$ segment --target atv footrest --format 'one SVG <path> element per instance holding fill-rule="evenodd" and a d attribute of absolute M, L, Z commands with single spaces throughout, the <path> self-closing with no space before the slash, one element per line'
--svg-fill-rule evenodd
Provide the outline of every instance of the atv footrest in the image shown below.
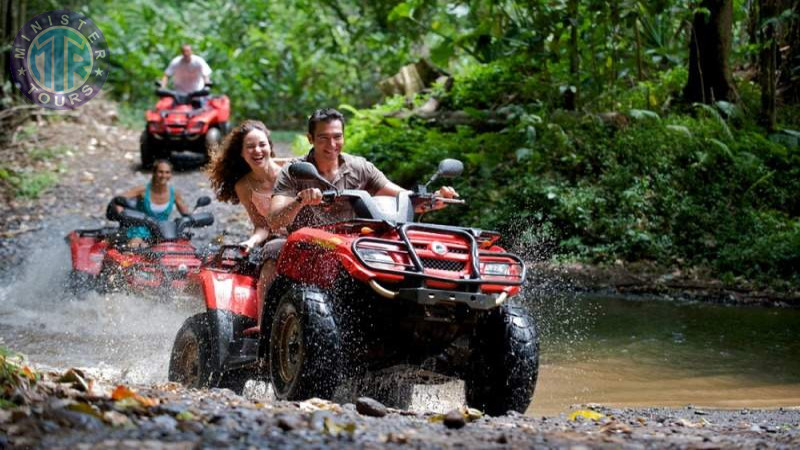
<path fill-rule="evenodd" d="M 479 309 L 484 310 L 496 307 L 498 295 L 490 294 L 474 293 L 417 288 L 406 288 L 398 290 L 398 297 L 424 305 L 455 304 L 464 304 L 473 309 Z"/>

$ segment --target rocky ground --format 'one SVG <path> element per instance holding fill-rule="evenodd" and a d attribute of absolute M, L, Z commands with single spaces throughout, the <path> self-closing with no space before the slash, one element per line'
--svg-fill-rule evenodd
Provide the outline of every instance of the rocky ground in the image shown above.
<path fill-rule="evenodd" d="M 292 448 L 563 448 L 681 448 L 704 449 L 735 448 L 797 448 L 800 444 L 800 409 L 719 411 L 693 408 L 671 409 L 652 408 L 615 410 L 593 405 L 578 406 L 571 414 L 554 417 L 533 417 L 513 413 L 498 417 L 483 416 L 479 411 L 461 407 L 442 414 L 393 409 L 364 396 L 353 403 L 338 404 L 316 399 L 299 402 L 268 401 L 241 397 L 228 390 L 213 389 L 209 391 L 188 390 L 172 383 L 138 387 L 99 385 L 83 377 L 79 370 L 63 373 L 40 374 L 35 386 L 25 374 L 12 398 L 24 405 L 0 411 L 0 448 L 95 449 Z"/>
<path fill-rule="evenodd" d="M 117 386 L 114 380 L 92 380 L 79 370 L 40 372 L 4 354 L 0 378 L 5 408 L 0 409 L 0 448 L 304 448 L 352 448 L 404 447 L 421 448 L 666 448 L 800 448 L 800 409 L 764 410 L 636 409 L 614 410 L 592 405 L 576 405 L 571 413 L 553 417 L 510 415 L 492 418 L 454 405 L 447 414 L 389 408 L 368 398 L 342 404 L 313 400 L 302 402 L 279 402 L 255 395 L 241 397 L 228 390 L 195 391 L 172 384 Z M 94 100 L 73 117 L 44 120 L 20 133 L 2 155 L 11 165 L 32 166 L 58 174 L 60 182 L 36 200 L 13 199 L 4 192 L 6 205 L 0 212 L 0 273 L 13 271 L 34 243 L 36 231 L 63 217 L 82 216 L 88 224 L 102 222 L 106 202 L 116 193 L 145 181 L 148 175 L 138 169 L 138 132 L 116 125 L 113 105 Z M 768 304 L 797 304 L 797 296 L 776 297 L 761 293 L 742 292 L 707 281 L 691 281 L 695 274 L 618 270 L 608 273 L 596 268 L 569 267 L 556 270 L 564 283 L 583 280 L 584 288 L 601 287 L 610 291 L 643 293 L 673 289 L 682 296 L 711 291 L 707 298 L 765 298 Z M 203 238 L 225 231 L 227 241 L 235 241 L 248 233 L 247 219 L 241 207 L 215 203 L 212 208 L 218 222 Z M 175 174 L 175 184 L 192 202 L 200 195 L 211 195 L 203 172 L 197 168 Z M 43 148 L 58 149 L 48 158 L 31 158 L 31 152 Z"/>

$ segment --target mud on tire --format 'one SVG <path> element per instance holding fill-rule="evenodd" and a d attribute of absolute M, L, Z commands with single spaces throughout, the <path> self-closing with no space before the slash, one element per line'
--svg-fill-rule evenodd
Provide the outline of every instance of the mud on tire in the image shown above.
<path fill-rule="evenodd" d="M 298 400 L 316 397 L 331 399 L 340 380 L 342 370 L 340 361 L 341 347 L 339 330 L 327 295 L 323 292 L 294 286 L 286 290 L 275 308 L 272 321 L 269 348 L 271 381 L 277 398 L 284 400 Z"/>
<path fill-rule="evenodd" d="M 157 142 L 145 131 L 143 131 L 140 137 L 140 153 L 141 165 L 143 169 L 150 169 L 157 158 L 164 158 L 163 151 L 160 150 Z"/>
<path fill-rule="evenodd" d="M 478 326 L 471 340 L 471 354 L 468 373 L 465 380 L 465 394 L 468 405 L 479 409 L 493 416 L 502 415 L 511 410 L 524 413 L 532 399 L 538 375 L 539 344 L 537 331 L 533 320 L 523 308 L 513 305 L 507 305 L 490 313 Z"/>
<path fill-rule="evenodd" d="M 192 388 L 208 387 L 211 374 L 210 370 L 209 351 L 210 343 L 208 322 L 205 314 L 201 313 L 188 318 L 178 332 L 174 342 L 170 358 L 168 379 Z"/>
<path fill-rule="evenodd" d="M 240 394 L 243 390 L 247 379 L 246 373 L 234 372 L 223 372 L 213 369 L 219 358 L 217 342 L 212 336 L 207 314 L 199 313 L 186 320 L 176 336 L 170 358 L 168 379 L 192 388 L 204 388 L 211 387 L 228 388 Z"/>

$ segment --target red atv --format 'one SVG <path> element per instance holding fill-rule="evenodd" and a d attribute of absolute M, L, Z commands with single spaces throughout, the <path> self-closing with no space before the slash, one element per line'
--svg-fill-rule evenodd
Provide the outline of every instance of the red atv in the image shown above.
<path fill-rule="evenodd" d="M 277 262 L 277 276 L 268 293 L 263 313 L 259 311 L 255 288 L 258 270 L 237 247 L 225 247 L 202 267 L 199 277 L 208 310 L 187 319 L 175 338 L 169 368 L 169 379 L 194 387 L 219 386 L 241 391 L 247 378 L 270 380 L 278 399 L 331 398 L 339 384 L 371 372 L 399 365 L 419 367 L 464 379 L 467 403 L 495 416 L 511 410 L 525 412 L 532 398 L 538 373 L 538 335 L 532 318 L 510 299 L 519 293 L 526 271 L 523 260 L 495 245 L 500 234 L 475 229 L 414 222 L 414 205 L 435 200 L 424 185 L 413 194 L 402 193 L 396 197 L 371 197 L 366 191 L 324 191 L 324 202 L 351 201 L 358 218 L 316 227 L 305 227 L 290 234 Z M 309 162 L 293 163 L 289 170 L 295 177 L 324 180 Z M 443 160 L 436 176 L 456 176 L 464 168 L 458 160 Z M 262 328 L 257 327 L 259 312 L 262 316 Z"/>
<path fill-rule="evenodd" d="M 91 288 L 101 291 L 125 290 L 135 292 L 147 292 L 159 295 L 169 294 L 187 287 L 189 276 L 197 273 L 201 264 L 201 257 L 190 241 L 192 234 L 190 229 L 213 225 L 214 218 L 210 212 L 195 213 L 166 222 L 158 222 L 135 209 L 135 200 L 117 197 L 108 206 L 106 215 L 109 220 L 120 222 L 120 226 L 95 229 L 79 229 L 68 234 L 66 238 L 70 246 L 72 265 L 69 281 L 69 288 L 76 294 Z M 143 248 L 127 248 L 127 229 L 131 226 L 147 226 L 152 236 L 150 246 Z M 198 199 L 195 209 L 210 204 L 210 198 L 205 196 Z M 117 211 L 116 204 L 123 207 L 122 213 Z"/>
<path fill-rule="evenodd" d="M 143 168 L 149 168 L 156 159 L 168 159 L 173 151 L 188 151 L 200 154 L 205 161 L 210 149 L 221 140 L 222 136 L 229 131 L 230 103 L 228 96 L 210 97 L 209 84 L 202 90 L 185 94 L 160 87 L 160 83 L 156 82 L 158 86 L 156 93 L 159 97 L 155 110 L 147 110 L 145 116 L 147 124 L 140 140 L 140 155 Z"/>

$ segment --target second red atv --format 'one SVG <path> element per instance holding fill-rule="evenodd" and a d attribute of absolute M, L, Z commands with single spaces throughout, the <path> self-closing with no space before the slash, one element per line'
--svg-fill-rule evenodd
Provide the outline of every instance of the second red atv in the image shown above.
<path fill-rule="evenodd" d="M 166 222 L 158 222 L 135 209 L 135 201 L 117 196 L 107 207 L 107 219 L 121 223 L 119 227 L 107 227 L 96 229 L 80 229 L 70 232 L 66 238 L 70 246 L 72 265 L 68 284 L 72 291 L 78 293 L 88 289 L 95 289 L 102 292 L 120 290 L 164 296 L 186 288 L 190 277 L 198 273 L 202 258 L 191 241 L 191 229 L 213 225 L 214 218 L 210 212 L 195 213 Z M 150 245 L 143 248 L 127 248 L 127 226 L 147 226 L 152 236 Z M 195 208 L 210 204 L 210 197 L 199 197 Z M 117 211 L 116 204 L 123 207 L 122 213 Z"/>
<path fill-rule="evenodd" d="M 500 234 L 477 229 L 414 222 L 414 205 L 434 200 L 422 185 L 415 194 L 402 193 L 396 197 L 372 197 L 365 191 L 338 191 L 332 188 L 322 194 L 325 202 L 349 201 L 358 218 L 298 230 L 290 234 L 277 262 L 277 277 L 269 290 L 264 310 L 260 312 L 255 292 L 258 268 L 235 247 L 225 247 L 201 269 L 199 276 L 207 310 L 186 320 L 174 340 L 168 378 L 193 387 L 224 386 L 241 392 L 247 379 L 269 380 L 278 399 L 330 398 L 342 382 L 397 365 L 417 367 L 464 379 L 467 404 L 493 415 L 526 410 L 531 401 L 538 374 L 538 336 L 533 318 L 512 299 L 519 293 L 526 272 L 523 260 L 495 245 Z M 293 163 L 288 170 L 296 177 L 323 180 L 310 162 Z M 464 168 L 458 160 L 444 160 L 436 176 L 455 176 Z"/>
<path fill-rule="evenodd" d="M 156 159 L 169 159 L 172 152 L 189 151 L 197 154 L 206 159 L 209 151 L 229 131 L 230 101 L 227 96 L 210 96 L 209 84 L 202 90 L 189 93 L 183 93 L 162 88 L 156 83 L 159 87 L 155 90 L 159 98 L 154 110 L 146 110 L 146 128 L 140 138 L 140 154 L 142 166 L 148 169 Z"/>

